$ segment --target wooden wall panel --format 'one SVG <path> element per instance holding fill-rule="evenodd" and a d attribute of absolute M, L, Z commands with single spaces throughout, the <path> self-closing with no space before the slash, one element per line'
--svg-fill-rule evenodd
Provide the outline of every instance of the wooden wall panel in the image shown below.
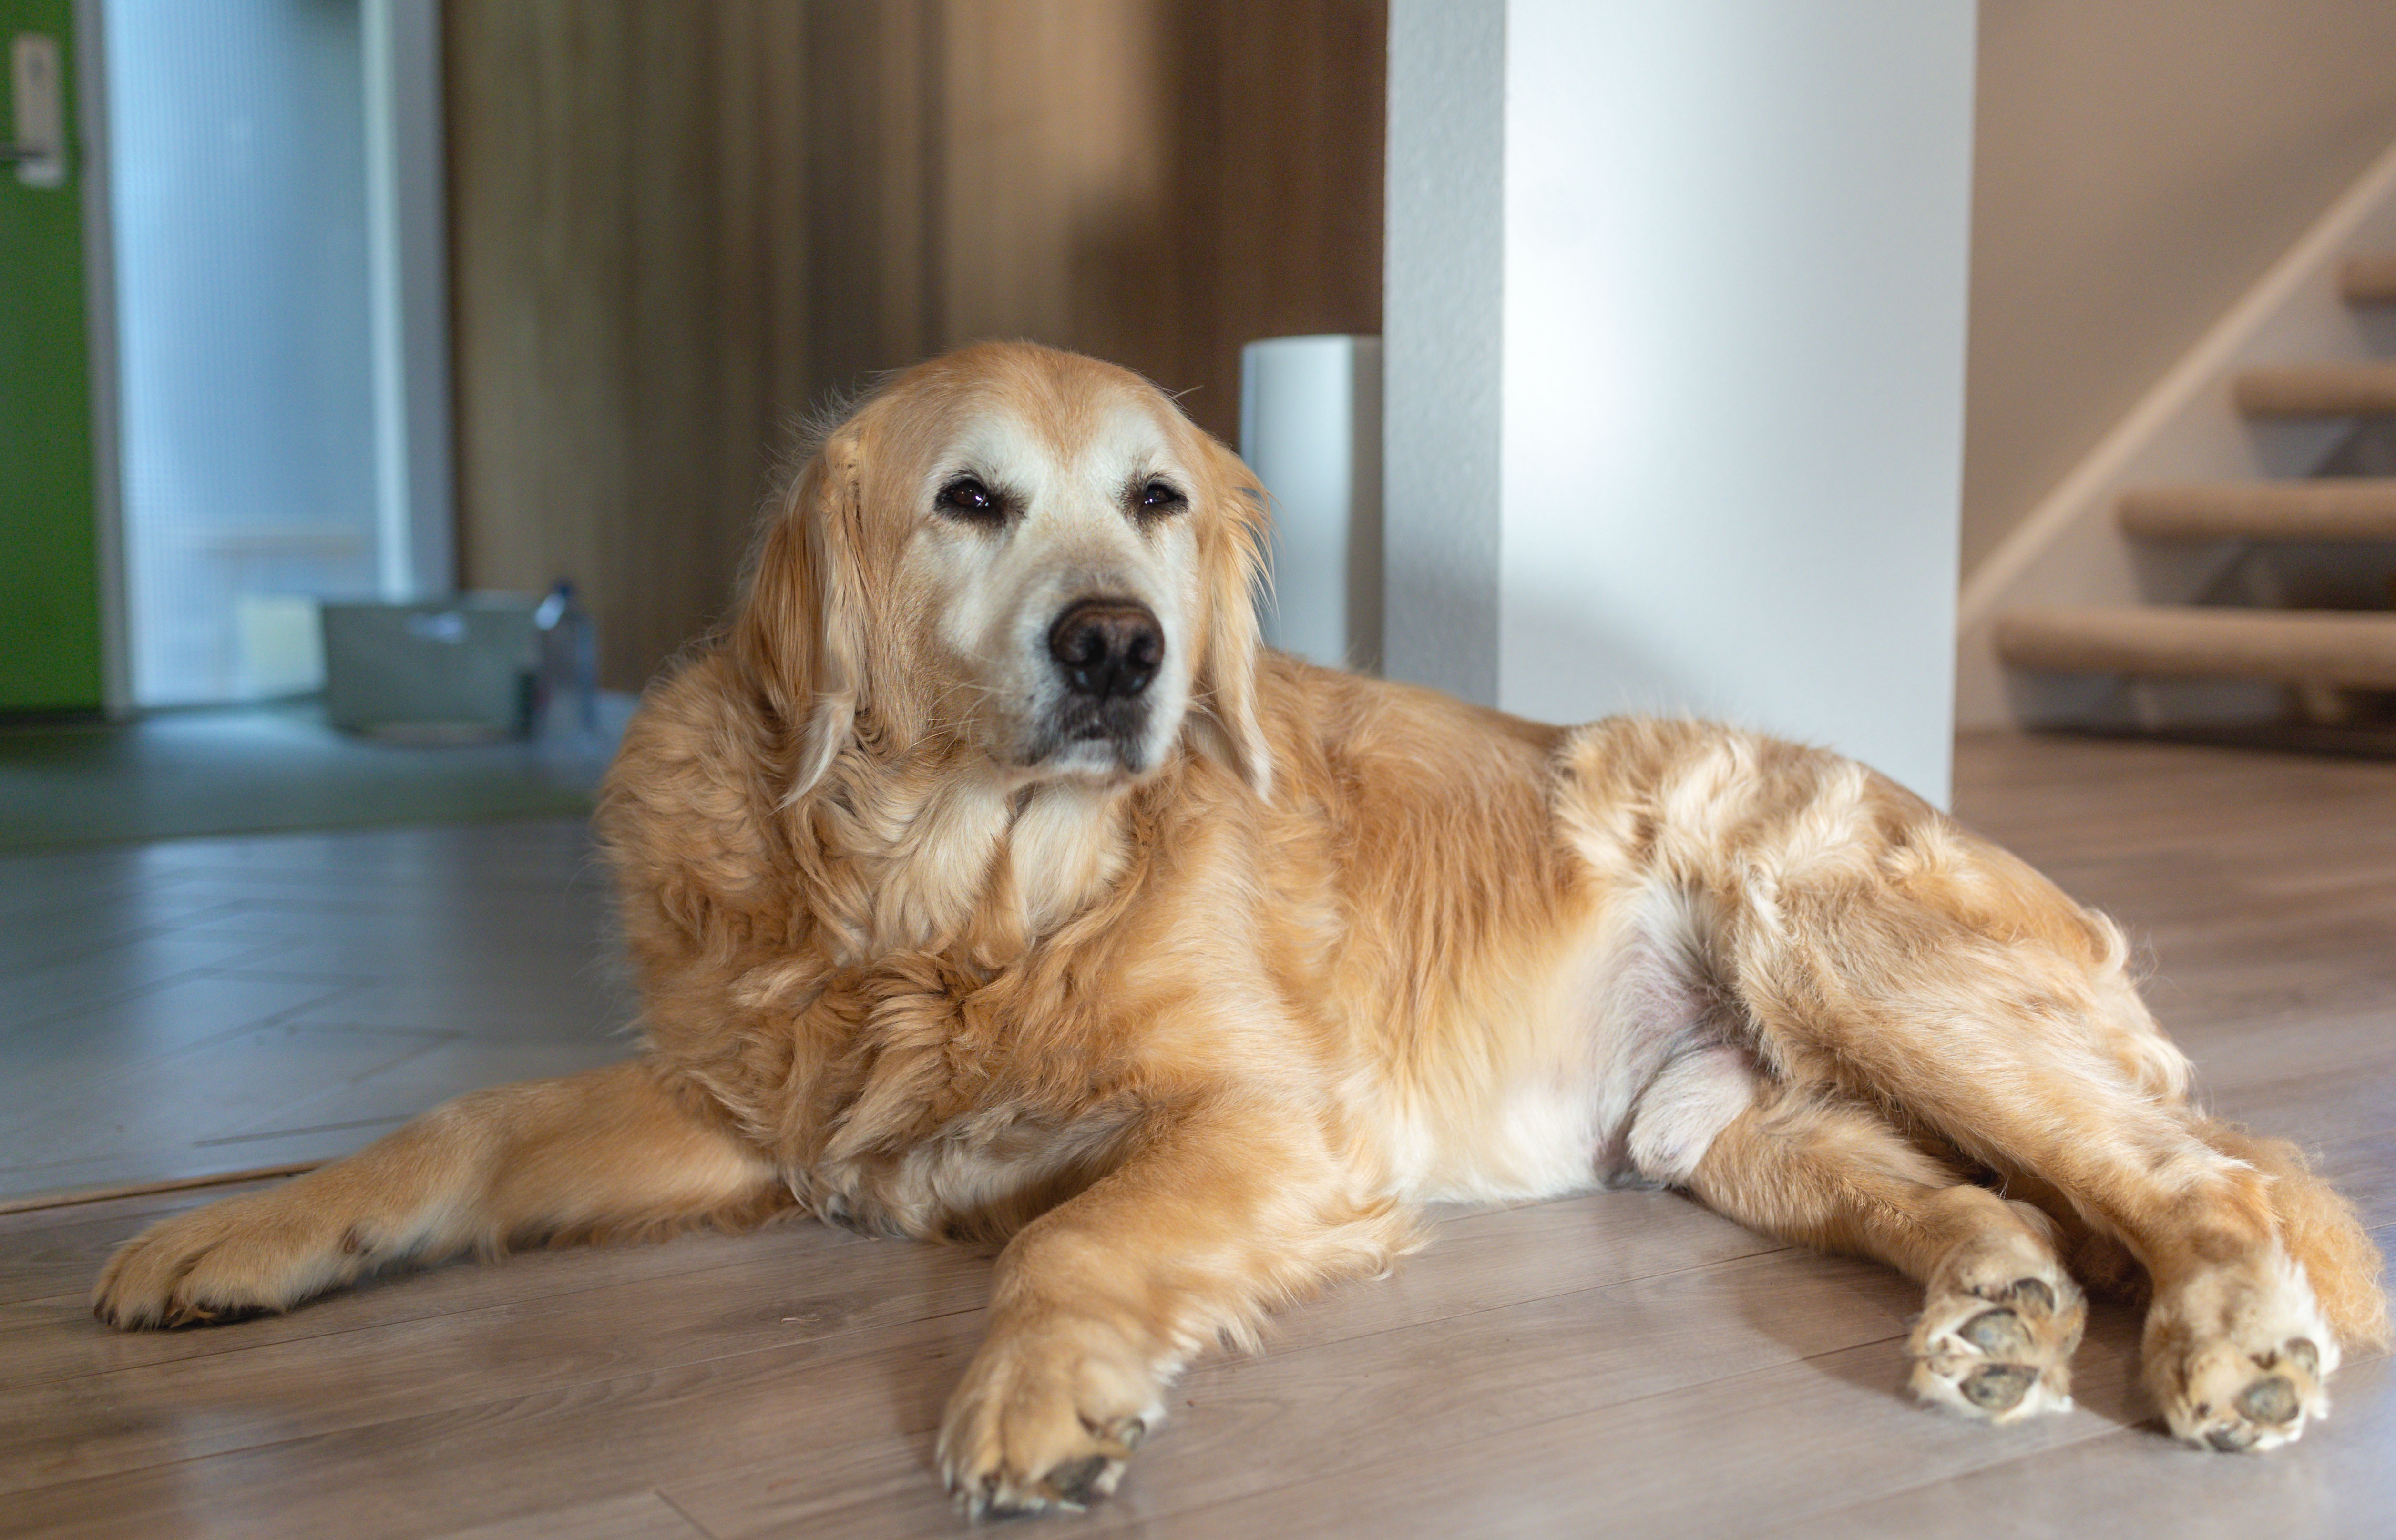
<path fill-rule="evenodd" d="M 1385 114 L 1386 7 L 1346 0 L 1285 0 L 1280 4 L 1194 4 L 1173 7 L 1165 54 L 1188 94 L 1168 116 L 1172 194 L 1163 238 L 1179 262 L 1177 388 L 1197 388 L 1183 403 L 1197 419 L 1228 440 L 1237 435 L 1238 348 L 1254 338 L 1322 332 L 1378 333 L 1380 329 Z"/>
<path fill-rule="evenodd" d="M 471 586 L 537 589 L 560 577 L 578 582 L 600 625 L 608 683 L 632 687 L 723 612 L 754 512 L 804 410 L 934 352 L 985 336 L 1024 336 L 1114 358 L 1172 387 L 1211 431 L 1236 434 L 1239 345 L 1256 336 L 1379 328 L 1384 21 L 1382 0 L 449 0 L 448 36 L 462 576 Z"/>
<path fill-rule="evenodd" d="M 939 347 L 990 336 L 1028 336 L 1115 359 L 1188 394 L 1184 407 L 1218 436 L 1236 436 L 1239 346 L 1254 338 L 1308 332 L 1379 330 L 1386 8 L 1377 0 L 942 0 L 942 86 L 933 105 L 939 185 L 930 189 L 936 285 L 932 332 Z"/>
<path fill-rule="evenodd" d="M 927 0 L 886 0 L 879 5 L 818 2 L 804 6 L 808 100 L 805 122 L 805 208 L 810 237 L 806 321 L 810 381 L 821 394 L 856 389 L 877 372 L 904 365 L 938 348 L 929 321 L 929 190 L 937 153 L 929 137 L 927 94 L 938 60 L 938 15 Z"/>
<path fill-rule="evenodd" d="M 715 0 L 693 7 L 648 0 L 454 0 L 447 6 L 460 570 L 468 586 L 539 590 L 560 578 L 574 581 L 598 624 L 606 682 L 632 688 L 722 611 L 785 424 L 814 387 L 806 353 L 802 29 L 795 7 L 770 0 Z"/>

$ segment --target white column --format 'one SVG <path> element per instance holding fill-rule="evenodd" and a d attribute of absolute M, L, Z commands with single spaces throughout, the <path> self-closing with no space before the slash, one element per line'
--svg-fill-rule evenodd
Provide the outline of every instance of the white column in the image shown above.
<path fill-rule="evenodd" d="M 1435 685 L 1485 705 L 1498 700 L 1498 530 L 1507 7 L 1503 0 L 1392 0 L 1390 12 L 1383 347 L 1383 670 L 1390 676 Z"/>
<path fill-rule="evenodd" d="M 1555 722 L 1637 710 L 1709 715 L 1843 750 L 1943 803 L 1950 771 L 1975 18 L 1973 0 L 1396 0 L 1392 12 L 1388 408 L 1391 671 L 1454 687 L 1438 664 L 1396 644 L 1439 631 L 1419 611 L 1441 596 L 1400 580 L 1460 546 L 1495 547 L 1495 617 L 1467 602 L 1448 611 L 1470 633 L 1458 657 L 1493 647 L 1498 705 Z M 1460 115 L 1401 67 L 1406 46 L 1464 12 L 1502 20 L 1502 216 L 1498 229 L 1496 511 L 1466 499 L 1435 546 L 1400 508 L 1404 453 L 1442 433 L 1444 359 L 1414 358 L 1420 378 L 1402 382 L 1399 339 L 1475 313 L 1472 283 L 1443 294 L 1397 281 L 1427 251 L 1456 247 L 1452 220 L 1484 189 L 1427 187 L 1451 172 L 1406 123 Z M 1484 410 L 1474 390 L 1488 338 L 1451 347 L 1467 423 Z"/>
<path fill-rule="evenodd" d="M 1260 596 L 1259 617 L 1268 644 L 1330 667 L 1376 671 L 1380 664 L 1382 576 L 1379 538 L 1381 339 L 1326 334 L 1275 338 L 1250 342 L 1243 350 L 1240 454 L 1271 494 L 1271 592 Z"/>
<path fill-rule="evenodd" d="M 365 88 L 368 254 L 379 584 L 382 597 L 394 602 L 445 596 L 454 586 L 455 562 L 451 456 L 442 26 L 440 0 L 365 0 L 361 15 Z"/>

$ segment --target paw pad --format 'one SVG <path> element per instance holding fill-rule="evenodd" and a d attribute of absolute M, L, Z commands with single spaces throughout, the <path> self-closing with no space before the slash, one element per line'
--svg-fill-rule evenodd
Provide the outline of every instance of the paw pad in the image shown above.
<path fill-rule="evenodd" d="M 1075 1507 L 1085 1507 L 1102 1494 L 1098 1484 L 1111 1462 L 1104 1454 L 1092 1454 L 1082 1459 L 1068 1462 L 1051 1469 L 1043 1483 L 1058 1502 Z"/>
<path fill-rule="evenodd" d="M 2034 1277 L 2022 1277 L 2000 1288 L 1976 1292 L 1999 1302 L 2018 1303 L 2043 1313 L 2051 1313 L 2057 1308 L 2058 1300 L 2056 1292 L 2046 1281 Z"/>
<path fill-rule="evenodd" d="M 2298 1413 L 2300 1404 L 2294 1384 L 2285 1376 L 2272 1375 L 2249 1387 L 2236 1398 L 2236 1406 L 2241 1413 L 2254 1421 L 2277 1424 L 2290 1422 Z"/>
<path fill-rule="evenodd" d="M 2018 1359 L 2033 1350 L 2034 1342 L 2030 1329 L 2012 1309 L 2000 1308 L 1985 1311 L 1966 1321 L 1959 1330 L 1958 1335 L 1992 1358 Z"/>
<path fill-rule="evenodd" d="M 1961 1382 L 1959 1388 L 1963 1397 L 1973 1404 L 1991 1413 L 2005 1413 L 2017 1407 L 2038 1378 L 2038 1370 L 2017 1364 L 1990 1364 L 1973 1372 Z"/>

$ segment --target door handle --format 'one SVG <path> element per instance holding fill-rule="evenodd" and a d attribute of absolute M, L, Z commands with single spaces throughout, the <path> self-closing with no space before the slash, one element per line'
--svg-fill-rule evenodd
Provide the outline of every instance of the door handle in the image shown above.
<path fill-rule="evenodd" d="M 14 142 L 0 143 L 0 163 L 15 163 L 20 182 L 35 187 L 58 187 L 65 181 L 65 147 L 58 40 L 43 33 L 20 33 L 12 40 L 10 69 L 14 123 Z"/>

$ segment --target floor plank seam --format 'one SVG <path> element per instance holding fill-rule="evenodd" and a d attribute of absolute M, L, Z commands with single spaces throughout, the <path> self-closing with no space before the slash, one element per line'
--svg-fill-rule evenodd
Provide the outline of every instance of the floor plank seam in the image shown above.
<path fill-rule="evenodd" d="M 214 1033 L 180 1042 L 165 1056 L 171 1057 L 222 1044 L 225 1041 L 246 1032 L 283 1024 L 287 1018 L 325 1004 L 345 993 L 366 987 L 366 980 L 333 990 L 325 995 L 284 1007 Z M 89 1013 L 95 1004 L 114 1003 L 159 992 L 174 983 L 192 982 L 190 978 L 176 978 L 126 992 L 106 1001 L 73 1005 L 6 1029 L 6 1035 L 56 1026 Z M 249 980 L 237 974 L 214 974 L 208 976 L 238 981 L 313 983 L 317 980 L 266 977 Z"/>
<path fill-rule="evenodd" d="M 709 1540 L 718 1540 L 715 1532 L 703 1525 L 684 1507 L 660 1488 L 654 1486 L 648 1489 L 650 1494 L 674 1513 L 698 1534 Z"/>

